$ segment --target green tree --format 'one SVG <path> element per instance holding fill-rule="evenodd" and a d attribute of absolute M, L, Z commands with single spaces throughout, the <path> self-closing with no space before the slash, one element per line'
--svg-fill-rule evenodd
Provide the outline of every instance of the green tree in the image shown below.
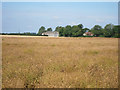
<path fill-rule="evenodd" d="M 80 24 L 77 26 L 81 29 L 84 27 L 82 26 L 84 25 Z"/>
<path fill-rule="evenodd" d="M 38 35 L 42 35 L 42 33 L 46 31 L 44 26 L 41 26 L 38 32 Z"/>
<path fill-rule="evenodd" d="M 55 28 L 56 29 L 54 30 L 59 32 L 61 30 L 62 26 L 58 26 Z"/>
<path fill-rule="evenodd" d="M 87 29 L 88 31 L 88 28 L 84 28 L 83 30 L 83 26 L 84 25 L 80 24 L 77 26 L 79 27 L 79 31 L 77 32 L 77 36 L 83 36 L 83 35 L 86 31 Z"/>
<path fill-rule="evenodd" d="M 60 26 L 58 26 L 55 28 L 56 29 L 54 30 L 59 32 L 59 36 L 63 36 L 64 27 Z"/>
<path fill-rule="evenodd" d="M 73 28 L 71 30 L 72 34 L 73 37 L 78 37 L 80 32 L 79 30 L 81 29 L 77 26 L 79 25 L 75 25 L 71 27 Z"/>
<path fill-rule="evenodd" d="M 113 28 L 114 35 L 113 36 L 113 37 L 120 38 L 120 25 L 115 25 Z"/>
<path fill-rule="evenodd" d="M 87 31 L 92 32 L 88 29 L 90 28 L 84 28 L 85 33 Z"/>
<path fill-rule="evenodd" d="M 48 28 L 47 31 L 52 31 L 52 28 Z"/>
<path fill-rule="evenodd" d="M 68 25 L 64 28 L 63 35 L 63 36 L 70 37 L 72 34 L 71 30 L 71 26 L 69 25 Z"/>
<path fill-rule="evenodd" d="M 114 25 L 112 24 L 107 24 L 104 28 L 103 35 L 106 37 L 110 37 L 114 36 L 114 30 L 113 32 Z"/>
<path fill-rule="evenodd" d="M 83 25 L 81 24 L 77 25 L 72 26 L 71 31 L 72 35 L 70 36 L 76 37 L 83 36 L 83 35 L 86 31 L 86 29 L 83 29 Z"/>
<path fill-rule="evenodd" d="M 101 26 L 99 25 L 95 25 L 91 30 L 91 32 L 95 35 L 93 36 L 99 37 L 97 36 L 103 35 L 103 30 Z"/>

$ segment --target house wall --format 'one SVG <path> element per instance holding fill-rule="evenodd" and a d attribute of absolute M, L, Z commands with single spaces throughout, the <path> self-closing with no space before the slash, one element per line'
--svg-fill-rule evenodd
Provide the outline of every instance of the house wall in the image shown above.
<path fill-rule="evenodd" d="M 46 33 L 42 33 L 42 35 L 48 35 L 48 37 L 59 37 L 59 33 L 49 32 L 44 32 Z"/>
<path fill-rule="evenodd" d="M 48 34 L 48 37 L 59 37 L 59 34 Z"/>

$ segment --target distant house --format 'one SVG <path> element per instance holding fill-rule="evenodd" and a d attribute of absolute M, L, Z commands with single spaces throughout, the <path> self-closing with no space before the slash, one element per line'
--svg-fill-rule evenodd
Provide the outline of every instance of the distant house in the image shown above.
<path fill-rule="evenodd" d="M 48 31 L 41 34 L 44 35 L 48 35 L 48 37 L 59 37 L 59 32 L 55 31 Z"/>
<path fill-rule="evenodd" d="M 94 34 L 90 32 L 86 32 L 82 35 L 85 36 L 93 36 Z"/>

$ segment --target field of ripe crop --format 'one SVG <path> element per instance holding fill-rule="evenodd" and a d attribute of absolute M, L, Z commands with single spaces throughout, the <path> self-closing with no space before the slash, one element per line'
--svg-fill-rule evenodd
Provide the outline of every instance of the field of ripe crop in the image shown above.
<path fill-rule="evenodd" d="M 114 38 L 64 38 L 36 37 L 3 37 L 2 40 L 2 87 L 5 88 L 104 88 L 117 88 L 118 86 L 118 39 Z"/>

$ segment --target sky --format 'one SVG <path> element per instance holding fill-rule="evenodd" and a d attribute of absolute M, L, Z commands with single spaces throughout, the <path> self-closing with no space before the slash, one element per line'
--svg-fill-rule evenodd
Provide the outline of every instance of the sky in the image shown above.
<path fill-rule="evenodd" d="M 116 2 L 3 2 L 2 5 L 2 32 L 8 32 L 6 33 L 13 32 L 33 32 L 37 33 L 40 27 L 43 26 L 47 29 L 47 28 L 51 27 L 54 31 L 56 26 L 64 26 L 69 25 L 73 26 L 74 25 L 83 24 L 84 28 L 91 28 L 95 25 L 100 25 L 103 27 L 107 24 L 111 23 L 115 25 L 119 24 L 118 23 L 118 3 Z"/>

